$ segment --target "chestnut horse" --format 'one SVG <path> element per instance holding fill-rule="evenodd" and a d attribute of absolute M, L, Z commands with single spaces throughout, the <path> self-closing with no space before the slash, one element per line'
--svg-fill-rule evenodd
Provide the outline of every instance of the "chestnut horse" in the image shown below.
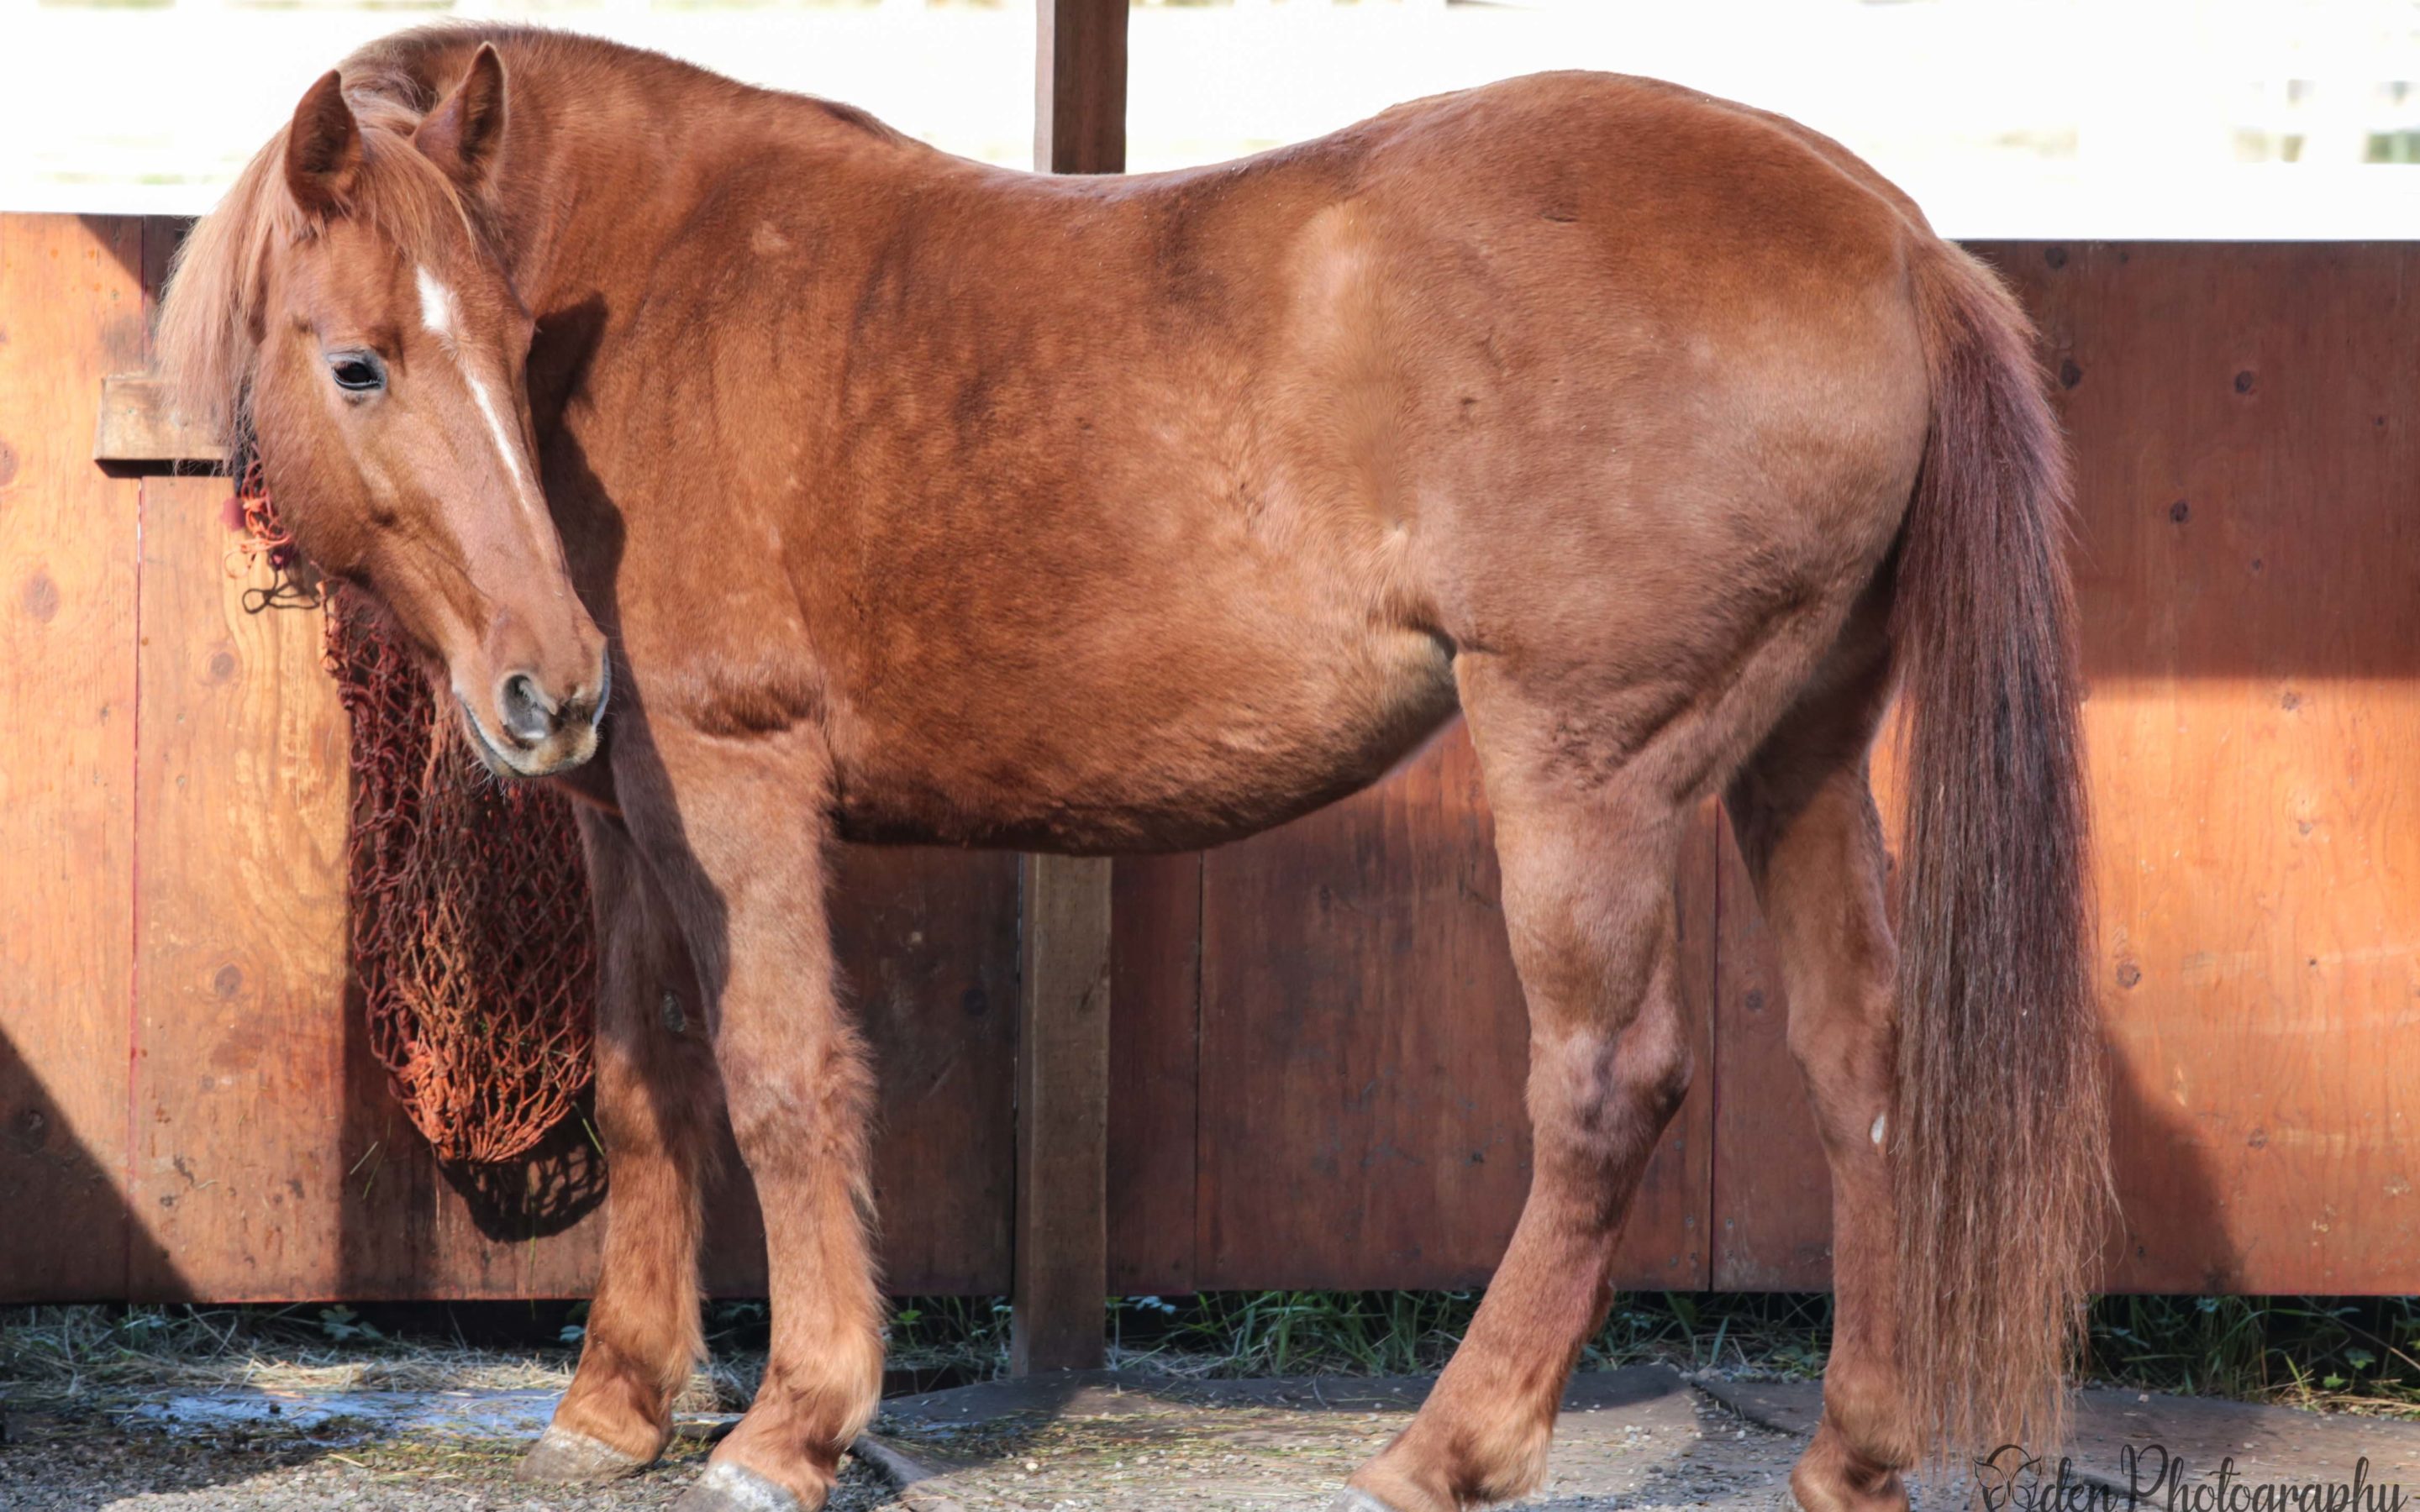
<path fill-rule="evenodd" d="M 1467 1336 L 1417 1418 L 1340 1493 L 1342 1507 L 1436 1512 L 1514 1497 L 1540 1481 L 1564 1379 L 1605 1314 L 1617 1227 L 1692 1070 L 1677 992 L 1673 872 L 1686 815 L 1722 794 L 1785 962 L 1791 1032 L 1833 1176 L 1838 1319 L 1821 1427 L 1792 1480 L 1811 1512 L 1887 1512 L 1927 1450 L 2054 1430 L 2099 1210 L 2102 1152 L 2061 455 L 2022 316 L 1999 285 L 1845 149 L 1784 119 L 1638 78 L 1557 73 L 1414 103 L 1323 139 L 1219 167 L 1125 178 L 1041 177 L 955 160 L 837 104 L 752 88 L 644 52 L 533 30 L 417 31 L 366 48 L 316 85 L 184 251 L 163 319 L 163 350 L 192 408 L 253 444 L 303 551 L 380 599 L 460 707 L 464 733 L 495 769 L 579 790 L 603 957 L 597 1095 L 613 1179 L 604 1263 L 578 1374 L 524 1469 L 535 1479 L 600 1478 L 654 1459 L 699 1350 L 699 1165 L 726 1110 L 765 1214 L 774 1328 L 764 1385 L 683 1508 L 814 1508 L 879 1392 L 882 1311 L 868 1232 L 866 1058 L 835 986 L 823 897 L 833 840 L 1105 853 L 1207 846 L 1271 826 L 1373 781 L 1458 710 L 1468 718 L 1496 821 L 1504 911 L 1530 1012 L 1535 1165 L 1525 1211 Z M 1901 940 L 1894 945 L 1867 761 L 1887 699 L 1911 699 Z"/>

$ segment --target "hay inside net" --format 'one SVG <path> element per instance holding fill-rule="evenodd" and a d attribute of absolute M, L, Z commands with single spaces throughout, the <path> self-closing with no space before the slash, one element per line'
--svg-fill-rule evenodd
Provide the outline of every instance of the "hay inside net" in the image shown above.
<path fill-rule="evenodd" d="M 320 594 L 278 520 L 256 467 L 247 468 L 228 512 L 247 575 L 265 564 L 275 586 L 245 592 L 247 609 L 324 605 L 329 665 L 350 719 L 351 820 L 348 852 L 353 970 L 365 998 L 370 1043 L 408 1117 L 442 1160 L 458 1164 L 504 1163 L 530 1150 L 571 1113 L 591 1077 L 595 952 L 584 863 L 568 799 L 535 784 L 503 784 L 469 750 L 453 711 L 434 699 L 426 674 L 376 609 L 347 589 Z"/>
<path fill-rule="evenodd" d="M 584 864 L 568 800 L 537 785 L 500 782 L 472 754 L 451 711 L 437 704 L 425 673 L 369 607 L 341 590 L 329 602 L 329 660 L 351 720 L 352 819 L 349 850 L 354 969 L 366 999 L 371 1045 L 413 1124 L 445 1161 L 501 1163 L 525 1152 L 570 1113 L 591 1076 L 595 953 Z"/>

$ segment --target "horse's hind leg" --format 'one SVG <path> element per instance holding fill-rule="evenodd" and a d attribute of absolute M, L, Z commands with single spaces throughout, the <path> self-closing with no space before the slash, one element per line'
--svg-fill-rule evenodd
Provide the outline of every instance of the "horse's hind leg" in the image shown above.
<path fill-rule="evenodd" d="M 1435 1512 L 1520 1496 L 1542 1477 L 1560 1396 L 1582 1344 L 1601 1323 L 1611 1300 L 1606 1279 L 1616 1236 L 1649 1155 L 1687 1087 L 1692 1066 L 1678 993 L 1673 887 L 1680 832 L 1699 796 L 1662 756 L 1702 728 L 1697 717 L 1682 712 L 1652 740 L 1648 759 L 1571 759 L 1574 729 L 1613 730 L 1584 712 L 1568 716 L 1510 686 L 1508 675 L 1466 657 L 1457 670 L 1496 819 L 1504 917 L 1531 1017 L 1528 1099 L 1534 1147 L 1531 1190 L 1508 1250 L 1463 1343 L 1414 1423 L 1354 1477 L 1339 1509 Z"/>
<path fill-rule="evenodd" d="M 617 820 L 582 812 L 599 956 L 596 1053 L 596 1119 L 610 1167 L 603 1265 L 587 1320 L 581 1364 L 547 1433 L 522 1460 L 519 1473 L 530 1481 L 575 1482 L 612 1478 L 653 1460 L 670 1438 L 672 1406 L 701 1351 L 696 1257 L 701 1230 L 700 1188 L 720 1116 L 721 1092 L 696 983 L 675 925 Z"/>
<path fill-rule="evenodd" d="M 1885 1147 L 1893 1079 L 1895 949 L 1885 909 L 1885 853 L 1868 782 L 1866 756 L 1888 693 L 1888 659 L 1877 608 L 1869 606 L 1850 627 L 1817 683 L 1735 778 L 1726 798 L 1765 918 L 1778 944 L 1789 1007 L 1788 1039 L 1802 1073 L 1829 1165 L 1832 1184 L 1836 1320 L 1820 1430 L 1792 1474 L 1792 1489 L 1807 1512 L 1888 1512 L 1909 1504 L 1900 1474 L 1916 1453 L 1900 1393 L 1892 1326 L 1895 1223 Z"/>

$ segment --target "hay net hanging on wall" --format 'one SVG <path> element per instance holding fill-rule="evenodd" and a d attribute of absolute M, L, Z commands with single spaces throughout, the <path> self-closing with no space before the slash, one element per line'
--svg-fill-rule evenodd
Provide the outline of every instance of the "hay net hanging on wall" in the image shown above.
<path fill-rule="evenodd" d="M 526 1153 L 570 1114 L 591 1077 L 596 953 L 583 858 L 568 799 L 535 784 L 500 782 L 472 754 L 451 711 L 433 698 L 427 674 L 380 613 L 353 590 L 302 595 L 326 608 L 327 661 L 350 720 L 351 819 L 348 848 L 352 965 L 365 1000 L 370 1043 L 408 1117 L 445 1162 L 496 1164 Z M 260 598 L 263 606 L 292 602 L 296 561 L 254 468 L 246 469 L 232 514 L 246 532 L 245 555 L 264 557 L 282 583 Z"/>

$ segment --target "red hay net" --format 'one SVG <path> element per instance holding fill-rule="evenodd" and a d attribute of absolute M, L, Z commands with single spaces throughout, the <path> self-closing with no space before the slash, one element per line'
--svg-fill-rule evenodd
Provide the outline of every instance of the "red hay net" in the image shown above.
<path fill-rule="evenodd" d="M 528 1151 L 571 1113 L 591 1077 L 595 950 L 584 863 L 568 799 L 536 785 L 501 783 L 472 754 L 451 711 L 433 697 L 427 673 L 373 607 L 347 589 L 321 596 L 291 586 L 295 556 L 254 469 L 248 469 L 231 511 L 245 532 L 244 555 L 262 557 L 281 575 L 280 587 L 257 592 L 260 604 L 325 602 L 328 664 L 351 721 L 352 812 L 348 852 L 353 970 L 365 997 L 370 1042 L 409 1118 L 443 1161 L 502 1163 Z"/>

